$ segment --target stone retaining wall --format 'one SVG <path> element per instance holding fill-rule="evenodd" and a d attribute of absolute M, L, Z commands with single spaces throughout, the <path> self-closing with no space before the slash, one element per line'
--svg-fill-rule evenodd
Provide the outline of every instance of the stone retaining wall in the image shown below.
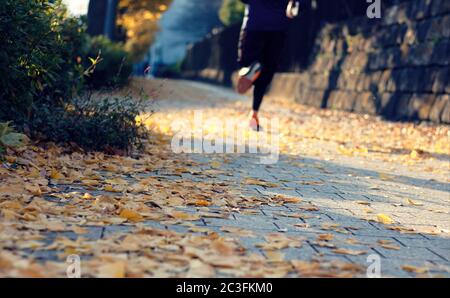
<path fill-rule="evenodd" d="M 270 95 L 287 97 L 304 104 L 325 108 L 340 109 L 361 113 L 380 114 L 390 119 L 405 120 L 430 120 L 434 122 L 450 123 L 450 0 L 413 0 L 385 8 L 382 20 L 369 20 L 365 15 L 337 23 L 323 25 L 319 31 L 309 55 L 306 67 L 295 72 L 277 74 L 269 91 Z M 210 56 L 203 56 L 204 66 L 190 73 L 191 77 L 207 79 L 229 85 L 235 55 L 224 51 L 234 51 L 235 43 L 228 42 L 236 37 L 240 28 L 230 28 L 204 42 L 201 47 L 210 49 Z M 187 61 L 193 62 L 195 51 L 200 52 L 196 45 L 191 51 Z M 228 45 L 228 50 L 219 49 Z M 185 74 L 189 73 L 189 62 Z M 202 56 L 197 56 L 197 60 L 202 60 Z"/>

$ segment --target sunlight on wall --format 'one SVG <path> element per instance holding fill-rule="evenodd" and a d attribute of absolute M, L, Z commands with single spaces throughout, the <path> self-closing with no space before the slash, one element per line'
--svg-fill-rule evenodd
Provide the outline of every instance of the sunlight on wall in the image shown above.
<path fill-rule="evenodd" d="M 63 3 L 66 4 L 70 12 L 71 13 L 75 15 L 82 15 L 87 13 L 88 8 L 89 0 L 63 0 Z"/>

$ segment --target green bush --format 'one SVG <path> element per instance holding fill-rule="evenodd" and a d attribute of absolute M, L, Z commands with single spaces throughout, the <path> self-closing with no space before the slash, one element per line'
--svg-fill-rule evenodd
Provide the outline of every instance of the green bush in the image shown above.
<path fill-rule="evenodd" d="M 110 151 L 112 148 L 127 151 L 133 148 L 140 146 L 142 139 L 146 137 L 146 131 L 144 127 L 137 123 L 136 118 L 143 109 L 145 99 L 138 100 L 129 96 L 123 97 L 115 97 L 106 95 L 102 98 L 93 98 L 92 94 L 88 93 L 84 93 L 84 95 L 73 99 L 65 108 L 56 108 L 47 106 L 43 106 L 38 118 L 36 117 L 30 127 L 33 131 L 39 129 L 41 139 L 46 139 L 54 141 L 58 143 L 75 143 L 84 150 L 97 150 Z"/>
<path fill-rule="evenodd" d="M 122 45 L 111 41 L 107 38 L 103 36 L 95 36 L 97 37 L 90 38 L 88 44 L 87 59 L 85 59 L 85 68 L 89 67 L 96 58 L 99 58 L 92 72 L 87 75 L 86 81 L 89 86 L 95 89 L 100 89 L 104 87 L 118 87 L 123 86 L 127 83 L 133 68 L 132 63 Z"/>
<path fill-rule="evenodd" d="M 0 7 L 0 35 L 2 39 L 0 50 L 0 143 L 0 151 L 19 143 L 25 136 L 12 131 L 8 121 L 12 121 L 17 129 L 25 132 L 33 138 L 61 143 L 75 143 L 80 147 L 87 150 L 104 150 L 112 153 L 116 148 L 125 151 L 138 144 L 145 133 L 135 120 L 140 111 L 142 101 L 136 101 L 130 98 L 116 98 L 106 95 L 104 99 L 94 99 L 86 89 L 86 85 L 95 88 L 123 86 L 127 81 L 133 68 L 120 44 L 115 44 L 103 37 L 89 38 L 85 32 L 86 27 L 83 19 L 69 17 L 61 1 L 27 0 L 2 0 Z"/>
<path fill-rule="evenodd" d="M 228 26 L 241 22 L 243 18 L 245 11 L 245 5 L 239 0 L 223 0 L 222 5 L 220 9 L 219 14 L 220 19 L 224 25 Z"/>
<path fill-rule="evenodd" d="M 40 0 L 3 0 L 0 6 L 0 36 L 2 36 L 2 45 L 0 49 L 0 67 L 1 71 L 0 82 L 0 120 L 13 120 L 20 126 L 26 123 L 40 107 L 42 103 L 49 105 L 59 105 L 68 98 L 80 88 L 80 77 L 82 73 L 82 66 L 77 63 L 76 54 L 85 42 L 84 28 L 79 19 L 67 17 L 66 11 L 59 1 L 52 2 Z"/>

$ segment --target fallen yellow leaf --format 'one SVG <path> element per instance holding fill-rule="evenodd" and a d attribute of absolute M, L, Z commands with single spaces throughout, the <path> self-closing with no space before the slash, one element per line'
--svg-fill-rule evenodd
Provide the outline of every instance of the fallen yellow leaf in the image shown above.
<path fill-rule="evenodd" d="M 392 218 L 385 214 L 378 214 L 377 217 L 377 221 L 383 224 L 393 224 L 394 222 L 394 220 Z"/>
<path fill-rule="evenodd" d="M 101 278 L 123 278 L 125 277 L 125 273 L 126 267 L 124 262 L 123 261 L 119 261 L 114 263 L 103 265 L 98 269 L 98 277 Z"/>
<path fill-rule="evenodd" d="M 333 253 L 334 252 L 338 254 L 351 255 L 360 255 L 367 254 L 367 251 L 352 250 L 348 249 L 333 249 Z"/>
<path fill-rule="evenodd" d="M 417 202 L 411 199 L 407 199 L 407 201 L 410 205 L 417 206 L 422 206 L 425 204 L 418 202 Z"/>
<path fill-rule="evenodd" d="M 63 179 L 66 177 L 61 173 L 56 170 L 57 169 L 52 169 L 50 173 L 50 178 L 53 179 L 57 180 L 59 179 Z"/>
<path fill-rule="evenodd" d="M 424 267 L 418 267 L 410 265 L 404 265 L 400 267 L 402 268 L 401 269 L 408 272 L 417 273 L 422 274 L 420 273 L 425 273 L 429 271 L 429 269 Z"/>
<path fill-rule="evenodd" d="M 128 209 L 124 209 L 120 212 L 119 217 L 124 218 L 130 221 L 134 222 L 138 221 L 142 221 L 143 219 L 143 217 L 138 213 L 134 211 Z"/>
<path fill-rule="evenodd" d="M 91 200 L 95 198 L 91 195 L 92 194 L 86 193 L 81 197 L 84 199 Z"/>

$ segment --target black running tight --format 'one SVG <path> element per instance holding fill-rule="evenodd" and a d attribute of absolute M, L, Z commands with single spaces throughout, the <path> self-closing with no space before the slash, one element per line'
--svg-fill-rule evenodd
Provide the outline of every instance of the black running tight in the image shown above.
<path fill-rule="evenodd" d="M 239 43 L 238 60 L 240 67 L 246 67 L 256 61 L 260 62 L 262 65 L 262 70 L 261 74 L 254 84 L 253 99 L 253 110 L 257 112 L 260 108 L 265 94 L 273 78 L 276 71 L 284 44 L 286 33 L 283 31 L 248 31 L 244 28 L 241 32 Z"/>

